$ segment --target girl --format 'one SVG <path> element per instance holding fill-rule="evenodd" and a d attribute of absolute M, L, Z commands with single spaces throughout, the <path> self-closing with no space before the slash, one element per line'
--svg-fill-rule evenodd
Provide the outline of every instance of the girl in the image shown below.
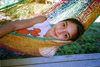
<path fill-rule="evenodd" d="M 76 40 L 77 38 L 83 34 L 84 30 L 84 29 L 81 23 L 77 20 L 72 18 L 70 19 L 63 20 L 56 24 L 52 27 L 51 27 L 49 22 L 47 18 L 44 16 L 39 16 L 35 17 L 31 19 L 20 20 L 13 22 L 11 22 L 7 24 L 0 27 L 0 37 L 2 37 L 10 32 L 16 31 L 15 32 L 17 33 L 27 35 L 40 37 L 45 38 L 53 38 L 58 39 L 65 40 L 67 41 L 51 40 L 52 41 L 58 43 L 71 43 L 71 42 Z"/>

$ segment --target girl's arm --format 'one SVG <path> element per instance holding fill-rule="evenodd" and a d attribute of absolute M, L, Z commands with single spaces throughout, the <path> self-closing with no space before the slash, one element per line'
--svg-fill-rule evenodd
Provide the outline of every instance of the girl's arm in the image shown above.
<path fill-rule="evenodd" d="M 11 22 L 0 27 L 0 37 L 1 37 L 9 33 L 10 32 L 15 31 L 21 29 L 30 27 L 34 25 L 35 24 L 43 22 L 47 19 L 45 16 L 38 16 L 36 17 L 35 17 L 31 19 L 20 20 L 12 22 Z"/>

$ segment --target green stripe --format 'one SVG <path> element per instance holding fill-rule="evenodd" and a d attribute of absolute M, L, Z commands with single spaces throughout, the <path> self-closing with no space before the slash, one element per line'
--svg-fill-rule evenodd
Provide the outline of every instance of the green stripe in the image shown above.
<path fill-rule="evenodd" d="M 87 31 L 90 27 L 100 15 L 100 13 L 95 19 L 88 27 L 85 31 Z"/>
<path fill-rule="evenodd" d="M 6 6 L 2 8 L 0 8 L 0 11 L 4 10 L 11 7 L 24 2 L 28 0 L 22 0 L 16 3 L 14 3 L 10 5 Z"/>
<path fill-rule="evenodd" d="M 41 40 L 58 40 L 62 41 L 66 41 L 68 40 L 64 40 L 52 38 L 43 38 L 37 37 L 26 35 L 21 34 L 13 32 L 9 33 L 12 35 L 21 36 L 28 37 L 29 38 Z"/>

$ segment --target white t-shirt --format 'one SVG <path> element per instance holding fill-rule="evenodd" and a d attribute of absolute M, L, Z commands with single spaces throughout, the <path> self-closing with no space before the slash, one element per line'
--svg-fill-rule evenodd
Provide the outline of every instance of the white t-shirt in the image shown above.
<path fill-rule="evenodd" d="M 47 33 L 46 32 L 51 28 L 48 18 L 45 22 L 36 24 L 31 27 L 27 28 L 27 30 L 34 30 L 34 28 L 37 28 L 41 30 L 39 34 L 38 32 L 39 36 L 36 37 L 45 37 L 43 36 Z M 31 35 L 32 36 L 30 33 L 27 35 Z"/>

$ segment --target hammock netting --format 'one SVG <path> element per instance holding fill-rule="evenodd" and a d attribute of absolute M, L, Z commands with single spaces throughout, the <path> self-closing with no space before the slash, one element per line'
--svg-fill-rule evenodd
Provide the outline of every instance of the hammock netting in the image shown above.
<path fill-rule="evenodd" d="M 42 15 L 46 15 L 48 19 L 49 17 L 51 20 L 50 19 L 50 24 L 55 24 L 60 21 L 68 18 L 75 18 L 82 22 L 83 25 L 85 30 L 88 28 L 91 23 L 95 20 L 98 15 L 99 17 L 100 11 L 100 0 L 62 0 L 58 2 L 53 2 L 45 0 L 37 0 L 39 1 L 33 0 L 9 0 L 11 1 L 7 0 L 0 0 L 0 25 L 2 25 L 10 22 L 13 21 L 25 19 L 31 18 L 35 16 Z M 36 56 L 53 56 L 58 48 L 60 48 L 58 47 L 64 44 L 60 44 L 49 41 L 47 41 L 51 39 L 48 39 L 40 38 L 29 36 L 31 37 L 27 36 L 21 35 L 11 32 L 13 33 L 11 33 L 1 38 L 0 39 L 0 45 L 1 43 L 0 47 L 7 49 L 11 51 L 21 52 L 19 53 L 24 54 L 26 54 Z"/>

